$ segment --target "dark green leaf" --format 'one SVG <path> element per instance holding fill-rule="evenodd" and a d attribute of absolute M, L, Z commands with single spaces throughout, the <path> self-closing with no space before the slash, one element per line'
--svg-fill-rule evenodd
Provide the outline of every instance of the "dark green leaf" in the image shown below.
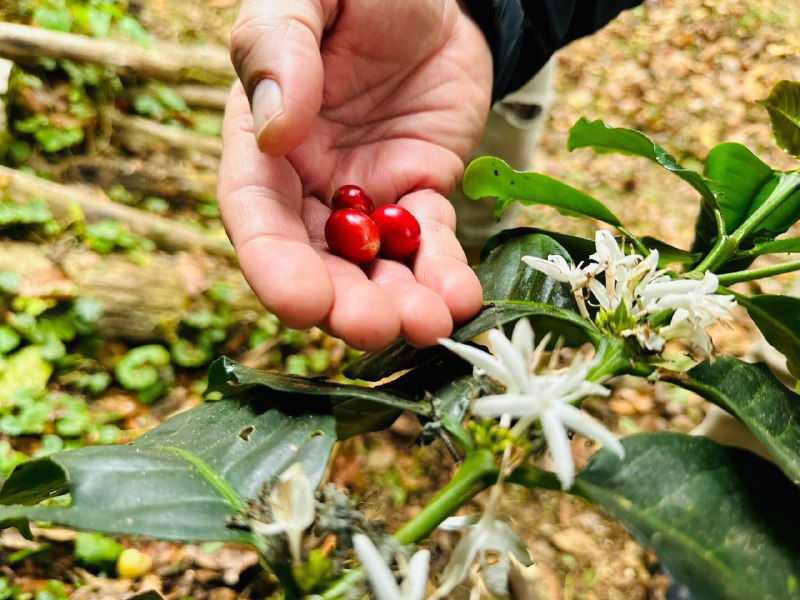
<path fill-rule="evenodd" d="M 659 253 L 659 267 L 664 268 L 669 265 L 673 264 L 690 265 L 696 263 L 703 256 L 698 253 L 691 253 L 685 250 L 670 245 L 665 242 L 649 236 L 642 237 L 643 244 L 650 250 L 657 250 Z"/>
<path fill-rule="evenodd" d="M 515 238 L 535 234 L 540 234 L 552 238 L 565 250 L 575 263 L 587 262 L 590 255 L 594 253 L 596 249 L 594 240 L 553 231 L 530 227 L 522 227 L 518 228 L 506 229 L 489 238 L 481 250 L 481 261 L 485 260 L 493 250 Z M 546 256 L 539 256 L 546 259 Z"/>
<path fill-rule="evenodd" d="M 713 362 L 705 361 L 696 366 L 675 383 L 700 395 L 736 416 L 770 453 L 777 463 L 793 481 L 800 481 L 800 397 L 778 381 L 765 365 L 747 363 L 729 356 L 718 356 Z"/>
<path fill-rule="evenodd" d="M 750 297 L 739 294 L 735 294 L 738 303 L 746 308 L 751 318 L 769 343 L 786 356 L 788 369 L 796 378 L 800 379 L 800 298 L 781 295 L 758 295 Z"/>
<path fill-rule="evenodd" d="M 497 303 L 487 308 L 471 322 L 453 333 L 452 339 L 459 342 L 467 342 L 479 334 L 492 328 L 512 323 L 523 317 L 529 318 L 534 329 L 539 337 L 551 331 L 563 337 L 566 345 L 578 345 L 587 341 L 600 342 L 600 333 L 593 324 L 573 311 L 555 307 L 546 304 L 523 302 Z M 417 348 L 399 340 L 381 352 L 363 355 L 345 369 L 345 374 L 349 377 L 371 381 L 377 381 L 397 372 L 427 364 L 438 359 L 448 351 L 440 346 L 422 349 Z"/>
<path fill-rule="evenodd" d="M 613 225 L 621 224 L 616 216 L 599 201 L 583 192 L 545 175 L 534 173 L 516 171 L 500 159 L 487 156 L 472 161 L 465 172 L 462 186 L 465 194 L 474 199 L 493 197 L 498 199 L 494 214 L 498 215 L 515 200 L 525 205 L 544 205 L 553 207 L 563 214 L 574 216 L 588 216 Z"/>
<path fill-rule="evenodd" d="M 579 148 L 590 147 L 599 153 L 619 153 L 647 158 L 663 167 L 691 185 L 696 190 L 712 205 L 716 204 L 715 194 L 706 181 L 698 172 L 682 167 L 671 155 L 640 132 L 630 129 L 610 127 L 601 120 L 591 122 L 584 118 L 580 118 L 570 130 L 567 146 L 570 151 Z"/>
<path fill-rule="evenodd" d="M 570 261 L 570 257 L 560 244 L 544 234 L 533 233 L 508 238 L 503 244 L 495 247 L 488 255 L 482 263 L 476 266 L 475 271 L 481 283 L 485 302 L 513 300 L 522 300 L 542 303 L 564 308 L 577 309 L 569 284 L 558 282 L 525 264 L 521 259 L 525 256 L 532 256 L 546 258 L 551 255 L 559 255 Z"/>
<path fill-rule="evenodd" d="M 795 156 L 800 156 L 800 82 L 784 80 L 775 85 L 766 99 L 758 103 L 768 110 L 774 136 L 778 145 L 785 150 Z"/>
<path fill-rule="evenodd" d="M 202 404 L 171 419 L 126 446 L 98 446 L 60 452 L 46 458 L 30 461 L 18 467 L 0 491 L 0 502 L 11 506 L 0 507 L 0 523 L 8 527 L 21 519 L 46 520 L 70 527 L 113 534 L 139 534 L 163 539 L 192 540 L 248 541 L 249 533 L 228 528 L 227 521 L 237 513 L 236 506 L 255 495 L 294 462 L 300 462 L 313 485 L 320 482 L 335 439 L 333 415 L 308 413 L 295 396 L 284 396 L 266 391 L 251 400 L 234 399 Z M 65 492 L 71 493 L 71 506 L 22 506 Z M 239 498 L 235 503 L 230 500 L 233 493 Z"/>
<path fill-rule="evenodd" d="M 429 410 L 426 405 L 407 401 L 403 398 L 381 390 L 362 386 L 338 384 L 250 368 L 223 357 L 210 366 L 208 392 L 219 392 L 225 395 L 232 395 L 247 392 L 249 397 L 257 397 L 261 393 L 275 393 L 288 395 L 310 410 L 331 410 L 336 417 L 338 437 L 343 439 L 362 432 L 385 428 L 404 410 L 427 416 Z"/>
<path fill-rule="evenodd" d="M 687 587 L 696 598 L 706 600 L 795 600 L 800 592 L 800 513 L 800 491 L 771 464 L 743 450 L 721 446 L 705 438 L 668 433 L 632 435 L 622 441 L 627 455 L 623 462 L 605 448 L 595 454 L 577 478 L 572 491 L 602 506 L 625 525 L 641 543 L 653 549 L 668 572 Z"/>

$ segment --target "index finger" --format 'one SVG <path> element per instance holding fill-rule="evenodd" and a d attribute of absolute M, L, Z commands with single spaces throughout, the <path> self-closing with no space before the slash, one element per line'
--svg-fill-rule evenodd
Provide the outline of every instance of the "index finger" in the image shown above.
<path fill-rule="evenodd" d="M 300 178 L 286 158 L 265 156 L 258 148 L 253 129 L 253 118 L 242 86 L 238 83 L 232 91 L 226 110 L 222 131 L 224 145 L 218 187 L 218 201 L 225 227 L 238 255 L 241 269 L 252 288 L 264 305 L 289 327 L 306 328 L 322 322 L 330 311 L 333 301 L 333 285 L 327 267 L 312 246 L 302 216 L 303 194 Z"/>

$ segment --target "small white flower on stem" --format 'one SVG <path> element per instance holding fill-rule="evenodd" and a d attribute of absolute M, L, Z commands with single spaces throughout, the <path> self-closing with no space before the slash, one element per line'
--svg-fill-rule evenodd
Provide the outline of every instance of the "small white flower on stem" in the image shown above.
<path fill-rule="evenodd" d="M 314 491 L 300 463 L 294 463 L 279 476 L 278 480 L 271 491 L 268 500 L 273 520 L 270 524 L 257 521 L 251 521 L 252 530 L 256 533 L 267 536 L 282 534 L 287 536 L 294 565 L 301 563 L 301 540 L 303 532 L 313 524 L 315 517 L 315 502 Z"/>
<path fill-rule="evenodd" d="M 365 570 L 376 598 L 380 600 L 423 600 L 426 589 L 429 569 L 430 552 L 424 549 L 415 553 L 409 561 L 406 567 L 406 576 L 399 586 L 394 575 L 373 543 L 366 535 L 357 533 L 352 536 L 353 545 L 361 563 Z"/>
<path fill-rule="evenodd" d="M 477 557 L 482 572 L 497 565 L 490 563 L 490 558 L 495 559 L 500 563 L 509 565 L 509 553 L 512 554 L 524 564 L 529 565 L 531 561 L 527 549 L 522 541 L 510 528 L 507 523 L 496 516 L 493 510 L 490 506 L 479 519 L 475 516 L 467 517 L 452 517 L 445 520 L 438 528 L 446 530 L 461 530 L 465 531 L 455 548 L 443 573 L 441 584 L 430 600 L 449 597 L 453 589 L 466 579 Z"/>
<path fill-rule="evenodd" d="M 589 256 L 591 260 L 598 264 L 600 269 L 615 271 L 619 267 L 629 267 L 636 264 L 642 260 L 642 256 L 635 254 L 625 254 L 622 250 L 614 237 L 610 232 L 603 230 L 596 230 L 595 239 L 596 252 Z"/>
<path fill-rule="evenodd" d="M 589 395 L 608 396 L 611 391 L 599 384 L 585 380 L 591 364 L 581 356 L 577 356 L 568 368 L 531 376 L 531 387 L 524 393 L 502 394 L 485 396 L 477 399 L 473 406 L 473 413 L 482 416 L 497 416 L 509 414 L 520 419 L 512 430 L 520 436 L 535 420 L 539 421 L 552 458 L 556 474 L 564 489 L 569 489 L 574 481 L 575 468 L 567 430 L 571 429 L 603 444 L 620 457 L 624 457 L 624 450 L 621 444 L 607 428 L 572 404 Z"/>
<path fill-rule="evenodd" d="M 591 318 L 585 304 L 584 289 L 599 271 L 599 265 L 591 264 L 587 266 L 570 264 L 561 255 L 551 255 L 545 260 L 539 257 L 529 256 L 522 257 L 522 261 L 534 269 L 560 282 L 569 283 L 581 314 L 585 318 Z"/>
<path fill-rule="evenodd" d="M 550 255 L 546 260 L 538 257 L 530 256 L 523 256 L 521 260 L 534 269 L 560 282 L 569 283 L 573 291 L 578 289 L 586 285 L 589 279 L 595 272 L 594 265 L 590 268 L 585 268 L 581 265 L 576 266 L 568 263 L 564 257 L 560 255 Z"/>
<path fill-rule="evenodd" d="M 625 454 L 622 445 L 604 426 L 571 404 L 589 395 L 607 396 L 611 392 L 599 383 L 587 381 L 587 376 L 592 364 L 579 354 L 567 369 L 555 370 L 555 354 L 551 360 L 551 368 L 542 374 L 535 372 L 541 361 L 547 338 L 535 348 L 533 332 L 527 319 L 519 319 L 510 340 L 498 329 L 490 334 L 493 354 L 450 340 L 438 340 L 446 347 L 474 365 L 484 369 L 495 379 L 506 386 L 505 393 L 485 396 L 477 399 L 473 405 L 473 413 L 480 416 L 499 417 L 509 415 L 520 419 L 513 430 L 520 435 L 536 420 L 540 421 L 544 435 L 550 449 L 557 475 L 565 490 L 572 486 L 575 472 L 566 427 L 602 443 L 621 457 Z M 497 375 L 492 375 L 484 365 L 488 365 Z"/>
<path fill-rule="evenodd" d="M 730 310 L 736 303 L 732 295 L 714 294 L 719 286 L 718 276 L 707 270 L 702 280 L 691 279 L 657 280 L 653 281 L 642 290 L 642 299 L 649 313 L 666 310 L 683 311 L 678 321 L 688 320 L 693 323 L 703 327 L 708 326 L 719 320 L 730 320 Z"/>

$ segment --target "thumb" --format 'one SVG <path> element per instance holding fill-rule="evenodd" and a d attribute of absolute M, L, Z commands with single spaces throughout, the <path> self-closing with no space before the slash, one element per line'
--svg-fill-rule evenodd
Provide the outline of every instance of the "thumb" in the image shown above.
<path fill-rule="evenodd" d="M 231 55 L 233 63 L 247 93 L 253 114 L 254 130 L 260 149 L 271 155 L 285 155 L 303 141 L 320 109 L 323 90 L 323 67 L 320 51 L 320 43 L 327 16 L 322 4 L 326 0 L 244 0 L 231 34 Z"/>

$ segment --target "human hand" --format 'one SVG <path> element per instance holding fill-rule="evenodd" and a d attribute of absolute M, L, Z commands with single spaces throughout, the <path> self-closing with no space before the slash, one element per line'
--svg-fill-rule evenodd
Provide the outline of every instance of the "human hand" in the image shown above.
<path fill-rule="evenodd" d="M 372 0 L 244 0 L 232 36 L 232 57 L 242 82 L 232 90 L 223 127 L 224 148 L 218 193 L 221 213 L 246 278 L 265 306 L 289 327 L 302 328 L 317 325 L 359 349 L 381 349 L 400 335 L 416 346 L 430 345 L 451 332 L 453 323 L 472 317 L 480 308 L 483 292 L 454 234 L 455 214 L 446 197 L 452 192 L 481 134 L 489 108 L 492 72 L 490 51 L 480 31 L 453 0 L 378 1 Z M 345 183 L 365 187 L 378 205 L 396 201 L 417 216 L 422 230 L 421 246 L 409 265 L 380 258 L 362 268 L 328 252 L 323 232 L 332 191 Z"/>

